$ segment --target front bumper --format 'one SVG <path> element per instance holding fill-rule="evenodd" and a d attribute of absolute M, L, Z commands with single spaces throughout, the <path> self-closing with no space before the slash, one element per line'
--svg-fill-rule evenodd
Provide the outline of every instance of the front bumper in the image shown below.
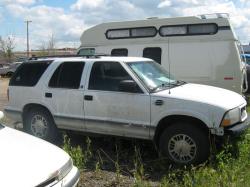
<path fill-rule="evenodd" d="M 5 115 L 9 118 L 16 122 L 22 122 L 22 111 L 10 109 L 9 108 L 5 108 L 4 111 L 4 115 Z"/>
<path fill-rule="evenodd" d="M 238 136 L 245 132 L 250 126 L 250 121 L 246 120 L 245 121 L 232 126 L 233 127 L 228 127 L 224 129 L 224 133 L 227 135 Z"/>

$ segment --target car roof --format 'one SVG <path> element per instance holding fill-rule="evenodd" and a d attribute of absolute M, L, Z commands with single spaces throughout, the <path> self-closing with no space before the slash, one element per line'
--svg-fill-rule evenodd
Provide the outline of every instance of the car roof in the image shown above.
<path fill-rule="evenodd" d="M 44 57 L 43 59 L 43 57 L 36 59 L 32 60 L 32 59 L 28 61 L 28 63 L 33 62 L 54 62 L 58 61 L 62 62 L 71 61 L 77 62 L 78 61 L 90 62 L 95 61 L 114 61 L 125 62 L 146 61 L 152 61 L 151 59 L 140 57 L 121 57 L 107 56 L 89 57 L 84 57 L 81 56 L 77 57 Z"/>

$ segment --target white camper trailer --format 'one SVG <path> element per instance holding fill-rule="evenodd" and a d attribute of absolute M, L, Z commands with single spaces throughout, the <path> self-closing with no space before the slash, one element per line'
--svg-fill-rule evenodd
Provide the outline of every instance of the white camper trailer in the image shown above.
<path fill-rule="evenodd" d="M 166 18 L 154 18 L 143 20 L 104 23 L 95 26 L 83 32 L 81 39 L 81 45 L 78 52 L 79 55 L 108 54 L 115 56 L 141 56 L 150 58 L 161 64 L 177 78 L 188 82 L 204 84 L 225 88 L 240 93 L 244 91 L 242 86 L 246 70 L 243 63 L 241 62 L 239 44 L 229 20 L 228 16 L 224 14 L 217 14 L 213 15 L 205 15 L 188 17 Z"/>

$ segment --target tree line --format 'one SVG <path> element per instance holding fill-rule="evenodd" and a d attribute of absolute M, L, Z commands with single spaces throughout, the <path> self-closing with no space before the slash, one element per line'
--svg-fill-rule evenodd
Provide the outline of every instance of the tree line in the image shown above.
<path fill-rule="evenodd" d="M 10 35 L 6 37 L 1 37 L 0 35 L 0 58 L 5 61 L 5 62 L 10 63 L 16 60 L 15 51 L 16 46 L 17 44 L 15 40 L 15 36 L 12 36 Z M 38 56 L 51 55 L 55 55 L 56 43 L 55 38 L 53 34 L 51 34 L 46 42 L 42 42 L 42 43 L 39 48 L 38 52 L 36 52 L 37 57 Z M 30 55 L 31 57 L 31 54 Z"/>

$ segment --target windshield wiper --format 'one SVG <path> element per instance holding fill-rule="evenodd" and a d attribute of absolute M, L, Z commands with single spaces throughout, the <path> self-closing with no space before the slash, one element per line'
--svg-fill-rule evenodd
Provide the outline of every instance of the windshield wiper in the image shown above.
<path fill-rule="evenodd" d="M 157 86 L 151 90 L 153 92 L 157 90 L 159 88 L 170 87 L 171 86 L 175 87 L 176 86 L 180 86 L 186 84 L 186 82 L 185 81 L 181 81 L 179 80 L 174 83 L 168 82 L 167 82 Z"/>
<path fill-rule="evenodd" d="M 150 90 L 153 92 L 157 90 L 158 88 L 162 88 L 170 85 L 169 83 L 165 83 L 161 84 Z"/>
<path fill-rule="evenodd" d="M 177 80 L 177 84 L 180 85 L 186 84 L 187 82 L 181 80 Z"/>

